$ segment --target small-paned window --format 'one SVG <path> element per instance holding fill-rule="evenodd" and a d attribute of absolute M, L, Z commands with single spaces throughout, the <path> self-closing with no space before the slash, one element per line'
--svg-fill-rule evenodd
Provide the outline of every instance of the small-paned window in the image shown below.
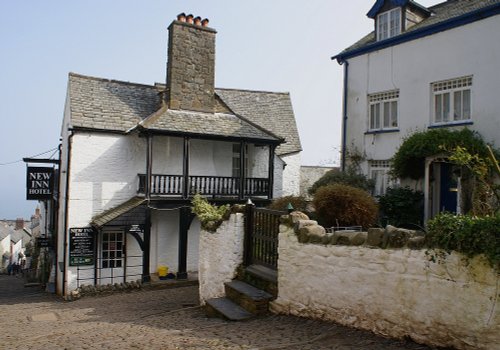
<path fill-rule="evenodd" d="M 377 41 L 378 41 L 390 38 L 400 34 L 401 32 L 401 8 L 396 8 L 382 13 L 377 16 Z"/>
<path fill-rule="evenodd" d="M 399 90 L 390 91 L 368 95 L 369 105 L 369 130 L 396 129 L 398 126 L 398 110 Z"/>
<path fill-rule="evenodd" d="M 369 177 L 374 181 L 375 185 L 373 192 L 373 195 L 376 196 L 385 195 L 387 188 L 396 186 L 397 182 L 392 179 L 390 175 L 390 160 L 371 160 L 369 163 L 370 170 L 369 171 Z"/>
<path fill-rule="evenodd" d="M 467 121 L 471 119 L 471 98 L 472 76 L 468 76 L 450 80 L 432 83 L 431 86 L 433 97 L 433 124 L 440 124 Z"/>
<path fill-rule="evenodd" d="M 102 235 L 102 251 L 101 249 L 102 257 L 102 268 L 119 268 L 123 266 L 123 247 L 124 243 L 123 238 L 123 231 L 104 231 Z"/>

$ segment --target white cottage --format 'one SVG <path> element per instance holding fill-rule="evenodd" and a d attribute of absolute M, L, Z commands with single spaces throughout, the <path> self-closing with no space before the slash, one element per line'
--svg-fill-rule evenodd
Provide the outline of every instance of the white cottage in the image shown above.
<path fill-rule="evenodd" d="M 215 88 L 215 30 L 207 26 L 208 20 L 200 22 L 182 14 L 170 25 L 166 84 L 145 85 L 86 76 L 70 73 L 62 132 L 58 226 L 58 254 L 57 293 L 65 295 L 80 285 L 116 283 L 141 279 L 146 282 L 159 266 L 166 266 L 180 279 L 187 279 L 188 272 L 197 270 L 200 223 L 191 214 L 190 201 L 193 194 L 199 193 L 215 203 L 241 203 L 251 198 L 254 203 L 264 204 L 274 197 L 299 193 L 301 147 L 289 94 L 258 91 Z"/>
<path fill-rule="evenodd" d="M 376 180 L 376 194 L 383 194 L 391 182 L 388 172 L 391 158 L 402 142 L 404 137 L 414 132 L 435 128 L 447 128 L 454 130 L 467 127 L 478 132 L 486 142 L 498 145 L 500 125 L 500 102 L 498 95 L 500 84 L 500 5 L 500 0 L 449 0 L 428 8 L 410 0 L 378 0 L 366 15 L 374 21 L 374 31 L 334 57 L 344 68 L 343 143 L 342 167 L 346 165 L 346 150 L 350 148 L 358 150 L 366 158 L 361 165 L 363 173 Z M 448 165 L 428 159 L 427 178 L 418 186 L 425 191 L 426 219 L 444 209 L 451 211 L 457 210 L 457 192 L 450 191 L 451 172 Z"/>

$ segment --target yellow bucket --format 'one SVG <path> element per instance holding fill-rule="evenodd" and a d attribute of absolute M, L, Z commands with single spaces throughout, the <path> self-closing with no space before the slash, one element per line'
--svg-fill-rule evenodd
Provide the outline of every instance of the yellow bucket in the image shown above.
<path fill-rule="evenodd" d="M 166 266 L 158 266 L 157 272 L 158 270 L 158 276 L 161 277 L 166 277 L 168 273 L 168 267 Z"/>

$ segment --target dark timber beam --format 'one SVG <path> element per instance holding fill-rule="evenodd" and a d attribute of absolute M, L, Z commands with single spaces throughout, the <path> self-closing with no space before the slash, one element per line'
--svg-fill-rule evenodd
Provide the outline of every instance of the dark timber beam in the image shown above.
<path fill-rule="evenodd" d="M 188 279 L 187 268 L 187 261 L 188 239 L 188 232 L 192 219 L 193 221 L 194 216 L 191 212 L 191 207 L 181 207 L 179 214 L 179 235 L 178 258 L 178 266 L 177 279 Z"/>
<path fill-rule="evenodd" d="M 276 146 L 274 145 L 270 145 L 269 148 L 269 159 L 268 180 L 269 178 L 268 198 L 271 199 L 273 198 L 274 176 L 274 158 Z"/>
<path fill-rule="evenodd" d="M 151 209 L 147 207 L 146 212 L 146 216 L 144 229 L 143 252 L 143 265 L 142 278 L 143 282 L 150 282 L 150 259 L 151 237 Z"/>
<path fill-rule="evenodd" d="M 185 199 L 189 198 L 189 162 L 190 152 L 189 148 L 190 144 L 190 140 L 188 137 L 184 137 L 183 158 L 183 174 L 184 178 L 183 179 L 183 198 Z"/>

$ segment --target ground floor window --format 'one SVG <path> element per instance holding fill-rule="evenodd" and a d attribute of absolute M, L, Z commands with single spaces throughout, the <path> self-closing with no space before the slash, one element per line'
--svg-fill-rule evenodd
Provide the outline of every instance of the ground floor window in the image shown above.
<path fill-rule="evenodd" d="M 375 185 L 373 195 L 377 196 L 384 195 L 388 187 L 393 187 L 398 183 L 392 179 L 389 172 L 390 170 L 390 160 L 371 160 L 369 164 L 369 177 L 374 181 Z"/>
<path fill-rule="evenodd" d="M 101 252 L 102 256 L 102 268 L 119 268 L 123 266 L 123 255 L 124 239 L 124 235 L 123 231 L 104 231 L 102 235 L 102 248 Z"/>

